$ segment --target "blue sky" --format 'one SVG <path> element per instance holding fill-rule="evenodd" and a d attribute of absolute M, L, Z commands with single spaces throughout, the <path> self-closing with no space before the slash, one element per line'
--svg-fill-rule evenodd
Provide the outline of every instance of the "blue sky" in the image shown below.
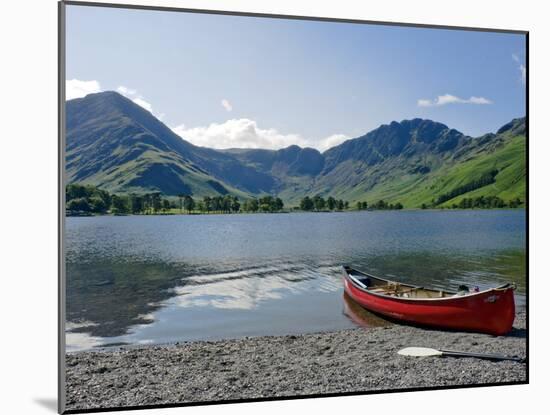
<path fill-rule="evenodd" d="M 67 9 L 67 99 L 103 90 L 117 90 L 149 110 L 184 138 L 196 144 L 217 148 L 238 147 L 280 148 L 292 144 L 315 147 L 323 150 L 348 138 L 359 136 L 385 123 L 418 117 L 437 120 L 472 136 L 494 131 L 513 118 L 525 115 L 525 36 L 511 34 L 275 19 L 105 8 L 69 5 Z"/>

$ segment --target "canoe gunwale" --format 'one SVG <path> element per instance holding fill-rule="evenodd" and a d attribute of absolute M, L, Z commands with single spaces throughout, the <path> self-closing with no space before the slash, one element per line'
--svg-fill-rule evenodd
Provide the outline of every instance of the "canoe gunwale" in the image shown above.
<path fill-rule="evenodd" d="M 343 266 L 345 278 L 356 288 L 367 294 L 389 300 L 403 302 L 415 302 L 436 301 L 434 302 L 464 300 L 486 295 L 492 292 L 506 291 L 515 289 L 515 284 L 506 283 L 500 286 L 487 289 L 479 292 L 475 292 L 460 296 L 453 296 L 457 292 L 429 289 L 430 290 L 436 292 L 442 292 L 452 295 L 448 297 L 433 298 L 425 297 L 398 297 L 372 291 L 358 284 L 350 273 L 350 271 L 372 278 L 389 283 L 397 283 L 403 286 L 411 288 L 426 289 L 422 287 L 409 284 L 400 283 L 371 275 L 347 266 Z"/>

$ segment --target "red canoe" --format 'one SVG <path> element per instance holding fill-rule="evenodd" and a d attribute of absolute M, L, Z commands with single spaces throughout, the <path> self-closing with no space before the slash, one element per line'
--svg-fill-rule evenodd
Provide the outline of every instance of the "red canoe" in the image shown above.
<path fill-rule="evenodd" d="M 516 286 L 509 284 L 478 292 L 459 292 L 441 291 L 390 281 L 367 274 L 346 266 L 344 266 L 344 284 L 345 292 L 355 301 L 368 310 L 381 315 L 408 323 L 456 330 L 480 332 L 496 335 L 502 335 L 510 332 L 515 316 L 515 307 L 513 291 Z"/>

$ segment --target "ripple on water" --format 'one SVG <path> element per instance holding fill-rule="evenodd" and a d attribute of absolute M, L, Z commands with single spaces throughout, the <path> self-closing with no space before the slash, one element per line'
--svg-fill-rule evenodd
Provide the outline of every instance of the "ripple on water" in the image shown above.
<path fill-rule="evenodd" d="M 342 214 L 236 215 L 67 218 L 67 349 L 77 350 L 108 344 L 144 344 L 174 341 L 310 332 L 352 327 L 360 323 L 342 297 L 341 264 L 347 264 L 386 278 L 441 289 L 454 289 L 460 284 L 475 285 L 484 288 L 511 281 L 516 283 L 518 304 L 525 303 L 525 216 L 523 211 L 470 212 L 369 212 Z"/>

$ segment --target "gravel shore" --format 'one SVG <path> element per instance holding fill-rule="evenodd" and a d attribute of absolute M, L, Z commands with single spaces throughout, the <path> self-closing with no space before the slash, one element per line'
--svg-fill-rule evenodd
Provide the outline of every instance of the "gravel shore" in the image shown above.
<path fill-rule="evenodd" d="M 526 357 L 525 311 L 520 311 L 516 317 L 513 331 L 506 336 L 498 337 L 480 334 L 431 330 L 400 325 L 312 334 L 248 338 L 210 342 L 196 342 L 144 347 L 126 347 L 106 350 L 71 353 L 66 355 L 67 410 L 77 410 L 126 406 L 167 404 L 352 392 L 410 388 L 526 381 L 527 364 L 508 361 L 494 362 L 471 358 L 448 358 L 436 357 L 416 358 L 399 356 L 396 352 L 403 347 L 416 346 Z"/>

